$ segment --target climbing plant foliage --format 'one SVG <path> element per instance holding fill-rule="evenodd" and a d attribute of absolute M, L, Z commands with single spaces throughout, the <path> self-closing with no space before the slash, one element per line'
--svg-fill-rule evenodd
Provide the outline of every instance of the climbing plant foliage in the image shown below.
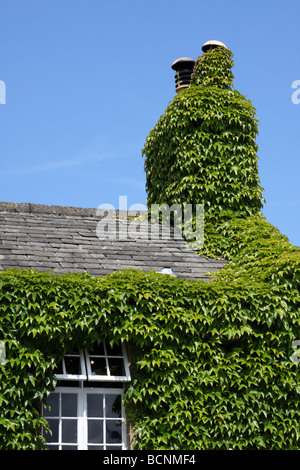
<path fill-rule="evenodd" d="M 153 204 L 203 203 L 206 215 L 217 212 L 231 211 L 247 215 L 262 208 L 262 189 L 259 183 L 256 138 L 258 127 L 254 108 L 249 100 L 232 88 L 232 53 L 225 48 L 219 48 L 202 55 L 196 63 L 192 84 L 175 97 L 148 136 L 143 149 L 145 160 L 146 184 L 149 208 Z"/>
<path fill-rule="evenodd" d="M 299 449 L 300 431 L 300 365 L 292 345 L 300 336 L 300 248 L 293 245 L 260 213 L 262 194 L 258 179 L 255 137 L 257 128 L 251 104 L 229 86 L 231 55 L 227 50 L 207 52 L 197 63 L 192 85 L 174 99 L 146 142 L 146 168 L 149 202 L 183 202 L 185 197 L 205 203 L 205 242 L 201 250 L 201 255 L 225 258 L 229 262 L 221 272 L 212 274 L 211 282 L 180 280 L 167 275 L 129 270 L 98 278 L 85 274 L 56 275 L 34 271 L 12 270 L 0 272 L 0 339 L 6 344 L 6 362 L 0 365 L 0 449 L 38 449 L 42 447 L 41 426 L 48 426 L 41 414 L 41 405 L 55 386 L 54 368 L 63 355 L 76 347 L 87 347 L 104 337 L 112 341 L 127 341 L 133 353 L 131 369 L 132 381 L 127 385 L 125 400 L 128 416 L 135 430 L 135 446 L 139 449 L 195 450 L 204 449 Z"/>

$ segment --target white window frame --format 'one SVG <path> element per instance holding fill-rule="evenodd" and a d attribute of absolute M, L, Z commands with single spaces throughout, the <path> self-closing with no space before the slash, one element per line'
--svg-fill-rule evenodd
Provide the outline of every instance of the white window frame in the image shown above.
<path fill-rule="evenodd" d="M 126 349 L 125 344 L 121 343 L 122 351 L 122 356 L 113 355 L 107 354 L 106 342 L 103 342 L 104 348 L 104 355 L 95 355 L 97 354 L 90 355 L 86 350 L 86 358 L 87 374 L 88 380 L 95 381 L 118 381 L 127 382 L 131 380 L 129 368 L 128 358 Z M 107 371 L 107 375 L 93 375 L 91 368 L 90 356 L 105 359 Z M 125 372 L 125 376 L 119 376 L 111 375 L 109 365 L 109 358 L 123 359 L 123 361 Z"/>
<path fill-rule="evenodd" d="M 125 417 L 125 409 L 123 403 L 123 388 L 114 388 L 113 383 L 127 382 L 131 380 L 126 345 L 121 343 L 122 354 L 116 355 L 108 354 L 105 339 L 103 342 L 104 354 L 90 354 L 87 350 L 83 349 L 73 353 L 67 354 L 62 361 L 62 374 L 56 374 L 56 378 L 61 382 L 52 393 L 58 393 L 62 394 L 73 393 L 77 394 L 77 417 L 63 417 L 61 414 L 61 401 L 59 405 L 59 416 L 48 416 L 47 412 L 44 413 L 45 418 L 49 420 L 54 419 L 59 420 L 59 439 L 57 443 L 52 442 L 47 444 L 51 447 L 54 445 L 60 449 L 64 446 L 77 446 L 78 450 L 87 450 L 88 447 L 103 446 L 104 451 L 108 447 L 111 451 L 115 447 L 123 450 L 127 450 L 127 437 Z M 105 416 L 102 418 L 87 417 L 87 398 L 88 394 L 104 394 L 102 395 L 116 394 L 121 396 L 121 418 L 110 418 Z M 87 444 L 88 430 L 88 420 L 98 419 L 103 421 L 103 428 L 104 442 L 101 444 Z M 71 419 L 77 420 L 77 443 L 62 443 L 62 423 L 64 419 Z M 110 420 L 117 420 L 121 420 L 121 430 L 122 442 L 114 444 L 106 442 L 106 428 L 105 423 Z M 91 366 L 91 357 L 105 359 L 107 375 L 102 375 L 93 374 Z M 109 358 L 123 360 L 123 363 L 125 375 L 121 376 L 112 375 L 109 366 Z M 65 361 L 65 357 L 74 357 L 79 358 L 80 370 L 80 374 L 72 374 L 68 373 Z M 113 387 L 101 387 L 99 382 L 111 382 Z M 78 386 L 67 386 L 67 381 L 78 381 Z M 93 383 L 97 382 L 97 386 L 93 387 Z M 104 399 L 104 410 L 105 408 L 105 397 Z"/>
<path fill-rule="evenodd" d="M 47 420 L 59 420 L 59 434 L 57 442 L 48 442 L 49 448 L 56 445 L 60 451 L 62 447 L 77 446 L 77 450 L 88 450 L 88 447 L 103 447 L 103 450 L 112 450 L 115 448 L 122 448 L 122 450 L 127 450 L 126 440 L 127 441 L 125 414 L 125 409 L 123 403 L 123 390 L 119 388 L 94 388 L 72 387 L 57 387 L 53 393 L 54 394 L 61 394 L 68 393 L 77 394 L 77 417 L 62 417 L 61 412 L 61 403 L 59 406 L 59 414 L 56 416 L 47 416 L 47 413 L 44 414 Z M 111 394 L 121 395 L 121 417 L 119 418 L 114 417 L 110 418 L 105 416 L 101 418 L 92 418 L 87 416 L 87 396 L 90 394 L 102 394 L 105 396 Z M 87 443 L 88 431 L 88 420 L 95 420 L 103 422 L 103 443 Z M 63 442 L 62 439 L 62 423 L 64 419 L 73 420 L 77 420 L 77 443 Z M 105 424 L 109 421 L 121 420 L 121 443 L 107 443 L 106 428 Z M 104 410 L 105 408 L 105 397 L 104 399 Z"/>
<path fill-rule="evenodd" d="M 63 357 L 62 361 L 62 365 L 63 373 L 61 374 L 56 374 L 57 379 L 60 380 L 87 380 L 86 367 L 85 368 L 84 350 L 79 350 L 79 354 L 67 354 Z M 80 364 L 81 374 L 71 374 L 67 373 L 65 361 L 66 356 L 67 357 L 79 357 Z"/>
<path fill-rule="evenodd" d="M 103 355 L 91 354 L 85 349 L 84 350 L 80 350 L 78 354 L 66 354 L 62 361 L 63 374 L 56 374 L 57 380 L 78 380 L 99 381 L 103 382 L 104 381 L 110 382 L 114 381 L 119 382 L 127 382 L 131 380 L 128 358 L 126 347 L 124 343 L 121 344 L 122 351 L 122 355 L 116 355 L 108 354 L 105 340 L 103 341 L 104 353 Z M 91 356 L 94 357 L 105 359 L 106 364 L 107 374 L 105 375 L 97 375 L 92 373 L 90 358 Z M 80 357 L 80 362 L 81 374 L 71 374 L 67 373 L 65 362 L 65 357 Z M 116 376 L 111 374 L 109 366 L 109 359 L 122 359 L 125 371 L 125 375 L 121 376 Z"/>

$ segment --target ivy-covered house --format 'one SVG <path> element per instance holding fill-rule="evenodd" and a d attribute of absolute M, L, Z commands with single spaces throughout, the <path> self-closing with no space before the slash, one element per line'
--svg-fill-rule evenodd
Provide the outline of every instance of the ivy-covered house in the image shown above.
<path fill-rule="evenodd" d="M 170 224 L 163 227 L 148 222 L 141 211 L 120 211 L 2 202 L 0 206 L 0 270 L 26 270 L 22 273 L 12 271 L 8 278 L 19 286 L 20 278 L 42 282 L 51 275 L 68 275 L 73 284 L 82 278 L 70 274 L 80 273 L 97 278 L 128 269 L 165 274 L 181 279 L 210 281 L 209 272 L 221 269 L 226 262 L 211 259 L 195 254 L 182 237 Z M 133 360 L 133 351 L 130 343 L 121 342 L 113 346 L 109 343 L 116 337 L 111 330 L 103 331 L 95 326 L 92 336 L 97 340 L 87 349 L 82 346 L 82 341 L 74 342 L 71 329 L 67 339 L 72 345 L 54 370 L 57 383 L 54 391 L 47 400 L 52 409 L 43 408 L 43 416 L 47 419 L 52 434 L 44 432 L 49 449 L 68 449 L 115 450 L 131 448 L 131 427 L 125 424 L 126 412 L 122 404 L 125 386 L 131 382 L 130 364 Z M 61 315 L 63 332 L 67 327 L 67 318 L 64 323 L 66 307 L 62 307 L 63 298 L 47 294 L 43 300 L 36 288 L 28 287 L 26 305 L 15 307 L 20 311 L 24 321 L 14 338 L 25 335 L 38 344 L 37 336 L 50 330 L 51 313 Z M 78 314 L 78 326 L 82 332 L 86 329 L 84 312 L 76 302 L 73 291 L 68 308 L 70 316 Z M 19 364 L 13 360 L 16 369 L 21 368 L 25 379 L 34 391 L 35 379 L 33 374 L 28 376 L 28 365 L 21 355 Z M 98 322 L 103 314 L 100 304 L 97 308 Z M 161 228 L 159 236 L 154 236 L 154 228 Z M 50 348 L 54 354 L 56 346 L 55 340 Z M 116 307 L 114 314 L 120 315 L 120 307 Z M 16 393 L 18 389 L 11 388 L 11 394 Z M 15 445 L 11 437 L 8 445 Z"/>
<path fill-rule="evenodd" d="M 208 41 L 197 61 L 185 57 L 175 62 L 177 94 L 148 136 L 143 149 L 150 216 L 154 204 L 193 208 L 193 228 L 197 222 L 196 204 L 204 205 L 204 243 L 190 245 L 183 237 L 175 215 L 172 227 L 149 222 L 147 214 L 102 211 L 90 209 L 11 203 L 0 203 L 0 341 L 5 347 L 5 360 L 0 365 L 0 449 L 40 449 L 46 444 L 50 449 L 156 449 L 179 450 L 216 449 L 298 449 L 300 436 L 299 421 L 299 359 L 292 346 L 300 337 L 300 250 L 265 219 L 261 212 L 263 200 L 258 173 L 256 136 L 258 129 L 253 105 L 233 87 L 232 53 L 219 41 Z"/>

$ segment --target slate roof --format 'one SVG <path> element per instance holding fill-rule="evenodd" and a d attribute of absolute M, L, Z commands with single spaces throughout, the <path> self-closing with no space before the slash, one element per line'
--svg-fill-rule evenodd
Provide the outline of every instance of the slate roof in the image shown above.
<path fill-rule="evenodd" d="M 133 217 L 139 214 L 136 210 L 125 213 L 117 211 L 100 211 L 95 209 L 40 205 L 36 204 L 0 202 L 0 271 L 12 267 L 20 269 L 36 269 L 41 272 L 50 271 L 60 274 L 71 272 L 87 272 L 95 276 L 103 276 L 118 270 L 133 268 L 145 271 L 154 271 L 159 272 L 164 268 L 171 269 L 174 276 L 184 279 L 197 279 L 209 281 L 208 271 L 217 271 L 224 266 L 225 261 L 209 259 L 193 253 L 179 233 L 172 232 L 172 239 L 168 231 L 163 231 L 160 238 L 154 239 L 149 236 L 149 227 L 154 228 L 149 222 L 132 220 Z M 108 226 L 104 236 L 97 234 L 97 227 L 100 221 Z M 117 237 L 110 238 L 113 234 L 114 229 Z M 132 236 L 128 239 L 128 229 Z"/>

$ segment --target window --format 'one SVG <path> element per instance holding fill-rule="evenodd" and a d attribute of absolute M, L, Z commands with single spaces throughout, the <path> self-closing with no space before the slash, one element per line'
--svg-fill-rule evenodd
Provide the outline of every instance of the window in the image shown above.
<path fill-rule="evenodd" d="M 75 351 L 66 355 L 58 366 L 57 373 L 56 375 L 59 380 L 78 380 L 101 381 L 130 381 L 130 375 L 125 344 L 116 345 L 112 348 L 108 342 L 104 341 L 98 345 L 95 345 L 93 349 L 89 352 L 85 350 Z"/>
<path fill-rule="evenodd" d="M 50 395 L 47 401 L 50 408 L 46 407 L 43 410 L 43 416 L 47 419 L 51 433 L 43 431 L 49 449 L 56 450 L 126 450 L 126 436 L 125 413 L 123 405 L 123 383 L 130 380 L 130 375 L 125 344 L 111 348 L 108 342 L 103 341 L 100 345 L 95 345 L 91 351 L 75 351 L 65 356 L 59 365 L 57 371 L 58 387 Z"/>
<path fill-rule="evenodd" d="M 49 396 L 48 403 L 51 407 L 50 411 L 44 408 L 44 415 L 48 421 L 51 433 L 44 433 L 49 449 L 54 450 L 122 450 L 126 449 L 126 432 L 124 410 L 122 403 L 123 395 L 123 389 L 111 389 L 63 387 L 59 387 Z"/>

